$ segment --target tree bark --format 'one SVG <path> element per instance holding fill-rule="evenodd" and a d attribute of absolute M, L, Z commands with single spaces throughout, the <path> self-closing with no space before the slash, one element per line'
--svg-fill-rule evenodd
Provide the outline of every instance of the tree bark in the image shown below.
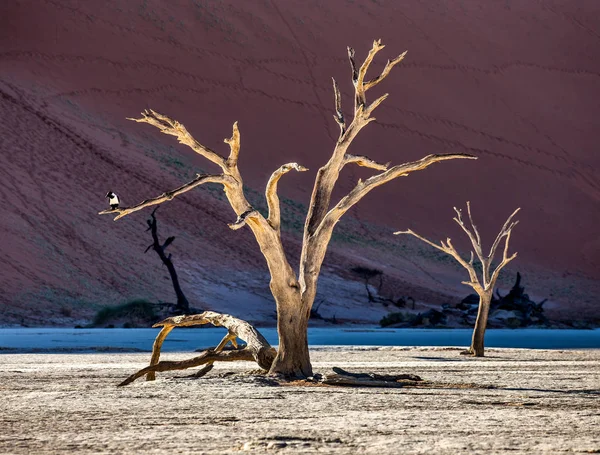
<path fill-rule="evenodd" d="M 299 292 L 280 300 L 274 292 L 277 303 L 277 324 L 279 343 L 277 354 L 269 372 L 271 374 L 284 376 L 288 378 L 305 378 L 313 375 L 309 352 L 307 330 L 313 301 L 307 302 L 301 300 Z"/>
<path fill-rule="evenodd" d="M 484 339 L 490 307 L 492 295 L 492 291 L 488 291 L 479 294 L 480 298 L 478 312 L 472 337 L 471 345 L 468 351 L 471 354 L 477 357 L 484 357 Z"/>

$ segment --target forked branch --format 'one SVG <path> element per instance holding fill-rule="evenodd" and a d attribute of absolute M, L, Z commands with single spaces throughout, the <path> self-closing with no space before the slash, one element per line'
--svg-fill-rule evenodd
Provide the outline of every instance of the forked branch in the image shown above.
<path fill-rule="evenodd" d="M 342 110 L 339 88 L 334 79 L 333 83 L 335 106 L 335 113 L 334 117 L 340 128 L 340 135 L 329 162 L 319 169 L 314 185 L 305 225 L 304 240 L 306 244 L 316 231 L 329 209 L 333 189 L 343 166 L 349 162 L 356 162 L 350 158 L 346 159 L 346 152 L 353 140 L 364 127 L 375 119 L 370 116 L 375 109 L 387 98 L 387 94 L 380 97 L 367 107 L 366 92 L 387 77 L 395 65 L 401 61 L 406 52 L 388 63 L 381 74 L 372 81 L 364 82 L 368 70 L 376 54 L 384 47 L 379 40 L 375 40 L 372 47 L 363 63 L 358 68 L 355 59 L 355 50 L 348 46 L 348 55 L 351 67 L 355 101 L 352 122 L 347 126 Z M 384 170 L 382 165 L 377 167 L 369 166 L 379 170 Z M 376 163 L 368 159 L 361 162 L 365 163 Z"/>
<path fill-rule="evenodd" d="M 175 136 L 180 143 L 187 145 L 199 154 L 216 164 L 223 169 L 226 165 L 225 159 L 209 148 L 195 140 L 191 134 L 187 130 L 184 125 L 164 115 L 158 113 L 150 109 L 146 109 L 142 114 L 142 118 L 126 118 L 139 123 L 147 123 L 154 126 L 159 129 L 162 133 Z M 237 125 L 234 125 L 234 132 L 237 127 Z"/>
<path fill-rule="evenodd" d="M 417 161 L 407 163 L 395 166 L 380 174 L 376 174 L 363 182 L 359 182 L 351 192 L 337 203 L 327 214 L 322 224 L 322 228 L 326 229 L 335 225 L 340 218 L 345 213 L 373 189 L 401 176 L 406 176 L 410 173 L 424 169 L 435 163 L 447 160 L 458 159 L 477 159 L 476 157 L 465 154 L 449 154 L 447 155 L 429 155 Z"/>
<path fill-rule="evenodd" d="M 490 249 L 489 256 L 493 257 L 500 242 L 503 237 L 508 237 L 513 228 L 518 224 L 518 221 L 511 221 L 521 208 L 517 208 L 509 217 L 504 224 L 497 237 L 492 245 Z"/>
<path fill-rule="evenodd" d="M 470 281 L 462 283 L 469 285 L 479 294 L 493 291 L 496 281 L 502 268 L 515 258 L 517 253 L 508 256 L 508 250 L 511 232 L 518 222 L 512 222 L 513 217 L 520 209 L 516 209 L 508 218 L 497 237 L 488 256 L 482 254 L 481 238 L 473 221 L 470 208 L 470 203 L 466 202 L 470 221 L 473 231 L 472 231 L 464 224 L 460 210 L 453 208 L 458 215 L 454 219 L 457 223 L 469 237 L 476 253 L 482 264 L 482 275 L 480 280 L 476 272 L 473 262 L 474 256 L 472 250 L 470 253 L 470 259 L 468 262 L 463 259 L 452 244 L 450 238 L 447 239 L 445 244 L 442 240 L 439 245 L 429 240 L 409 229 L 405 231 L 400 231 L 394 232 L 395 235 L 402 234 L 409 234 L 445 253 L 455 258 L 468 272 L 470 277 Z M 502 238 L 505 238 L 505 242 L 502 260 L 490 276 L 489 267 L 493 260 L 496 250 L 498 244 Z"/>
<path fill-rule="evenodd" d="M 304 172 L 308 170 L 307 168 L 296 163 L 287 163 L 278 168 L 271 176 L 267 184 L 265 193 L 269 212 L 267 220 L 270 225 L 277 231 L 280 231 L 280 203 L 277 190 L 277 185 L 280 178 L 291 170 L 295 170 L 299 172 Z"/>
<path fill-rule="evenodd" d="M 366 105 L 366 91 L 375 86 L 388 76 L 394 66 L 403 60 L 408 51 L 406 51 L 392 60 L 388 60 L 384 69 L 380 75 L 369 81 L 365 82 L 366 74 L 376 54 L 386 46 L 381 44 L 381 40 L 375 40 L 372 47 L 359 70 L 357 71 L 354 58 L 355 54 L 354 49 L 348 47 L 348 54 L 353 75 L 353 81 L 355 88 L 355 111 L 361 105 Z"/>
<path fill-rule="evenodd" d="M 398 231 L 394 232 L 395 235 L 404 234 L 411 235 L 445 253 L 451 256 L 462 266 L 469 272 L 470 281 L 461 283 L 471 286 L 478 292 L 483 291 L 483 288 L 480 283 L 473 265 L 473 253 L 471 252 L 470 260 L 468 262 L 464 260 L 452 244 L 451 238 L 447 238 L 445 243 L 441 240 L 439 245 L 425 238 L 409 229 L 405 231 Z"/>
<path fill-rule="evenodd" d="M 505 243 L 503 251 L 503 257 L 501 262 L 496 268 L 492 274 L 490 281 L 492 287 L 494 285 L 502 268 L 511 261 L 517 257 L 517 253 L 516 252 L 509 256 L 508 255 L 508 250 L 511 233 L 512 228 L 517 224 L 516 222 L 511 224 L 506 234 L 504 235 L 505 239 Z"/>
<path fill-rule="evenodd" d="M 394 66 L 402 61 L 407 54 L 408 51 L 405 51 L 397 57 L 391 60 L 388 60 L 386 65 L 384 69 L 380 75 L 364 84 L 365 90 L 369 90 L 371 88 L 375 86 L 385 78 L 391 71 Z"/>

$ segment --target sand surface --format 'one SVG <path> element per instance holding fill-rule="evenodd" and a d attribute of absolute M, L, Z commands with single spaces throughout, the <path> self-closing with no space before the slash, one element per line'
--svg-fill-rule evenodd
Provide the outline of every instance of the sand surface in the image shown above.
<path fill-rule="evenodd" d="M 0 355 L 0 453 L 32 453 L 301 453 L 370 454 L 399 453 L 598 453 L 600 449 L 600 350 L 560 351 L 492 349 L 484 359 L 469 359 L 459 356 L 457 350 L 438 348 L 332 348 L 311 351 L 315 371 L 324 372 L 336 365 L 352 371 L 403 372 L 416 374 L 431 382 L 430 387 L 394 389 L 281 386 L 270 386 L 255 376 L 242 374 L 255 368 L 250 362 L 218 366 L 206 378 L 195 380 L 183 378 L 184 372 L 160 374 L 156 382 L 139 381 L 121 389 L 114 385 L 147 362 L 149 354 L 38 355 L 32 354 Z M 165 355 L 171 359 L 190 357 L 190 353 Z"/>
<path fill-rule="evenodd" d="M 387 298 L 409 296 L 429 304 L 456 303 L 471 290 L 459 283 L 467 278 L 466 272 L 433 249 L 390 233 L 409 228 L 437 241 L 450 236 L 467 256 L 464 234 L 452 220 L 454 206 L 463 207 L 468 199 L 487 249 L 507 216 L 517 207 L 522 207 L 511 243 L 519 255 L 499 281 L 504 292 L 520 270 L 529 295 L 537 301 L 547 298 L 546 310 L 569 319 L 600 318 L 597 296 L 600 292 L 600 155 L 598 151 L 600 68 L 598 56 L 599 1 L 562 2 L 529 0 L 495 2 L 351 1 L 295 1 L 24 0 L 0 2 L 0 229 L 3 237 L 0 259 L 0 322 L 14 324 L 71 326 L 87 322 L 99 307 L 137 298 L 172 301 L 175 295 L 157 256 L 143 253 L 151 239 L 145 231 L 149 209 L 113 223 L 110 217 L 96 215 L 106 207 L 105 192 L 114 190 L 127 206 L 180 186 L 199 172 L 215 172 L 214 166 L 148 125 L 126 121 L 148 107 L 176 118 L 202 143 L 225 155 L 233 121 L 239 121 L 242 140 L 239 165 L 251 205 L 264 210 L 264 187 L 271 173 L 283 163 L 295 161 L 311 169 L 307 172 L 287 174 L 280 184 L 284 241 L 290 262 L 297 270 L 303 222 L 316 172 L 328 159 L 337 138 L 331 78 L 338 80 L 347 117 L 354 101 L 345 46 L 353 46 L 361 61 L 376 38 L 387 44 L 374 63 L 368 78 L 377 75 L 387 60 L 408 49 L 407 57 L 369 97 L 369 101 L 387 91 L 391 95 L 376 112 L 377 121 L 363 130 L 349 151 L 381 162 L 402 163 L 433 153 L 468 153 L 479 157 L 476 161 L 446 162 L 377 188 L 347 214 L 335 231 L 319 287 L 323 316 L 377 322 L 387 310 L 382 305 L 359 317 L 351 312 L 367 303 L 361 280 L 350 269 L 361 266 L 384 271 L 383 294 Z M 232 232 L 226 225 L 237 219 L 218 186 L 206 185 L 161 206 L 158 216 L 160 238 L 177 237 L 170 249 L 184 290 L 194 306 L 235 314 L 248 320 L 274 322 L 266 265 L 248 228 Z M 338 200 L 374 172 L 349 165 L 342 174 L 332 200 Z"/>

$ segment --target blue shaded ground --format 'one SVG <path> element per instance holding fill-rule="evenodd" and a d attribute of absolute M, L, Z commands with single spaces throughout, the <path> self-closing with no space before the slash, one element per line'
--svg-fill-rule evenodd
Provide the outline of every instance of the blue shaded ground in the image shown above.
<path fill-rule="evenodd" d="M 155 337 L 160 329 L 78 329 L 56 328 L 17 328 L 13 329 L 0 329 L 0 352 L 20 352 L 111 351 L 150 351 Z M 311 346 L 327 345 L 380 346 L 441 346 L 464 347 L 470 345 L 471 329 L 414 329 L 310 328 L 309 333 L 309 342 Z M 486 347 L 549 349 L 569 349 L 600 348 L 600 329 L 588 330 L 516 329 L 491 329 L 486 332 Z M 173 330 L 163 345 L 164 352 L 189 351 L 216 345 L 225 334 L 225 330 L 217 328 L 182 328 Z M 261 332 L 271 344 L 277 345 L 276 328 L 260 328 Z"/>

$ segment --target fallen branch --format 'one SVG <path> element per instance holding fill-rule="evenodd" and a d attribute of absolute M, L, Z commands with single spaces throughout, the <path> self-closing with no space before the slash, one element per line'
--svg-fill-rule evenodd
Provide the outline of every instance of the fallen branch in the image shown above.
<path fill-rule="evenodd" d="M 200 377 L 212 370 L 212 364 L 216 361 L 255 361 L 263 370 L 269 370 L 275 357 L 276 352 L 265 339 L 251 324 L 230 315 L 209 311 L 196 315 L 170 317 L 152 326 L 155 327 L 163 327 L 155 340 L 150 365 L 136 372 L 118 385 L 124 386 L 147 374 L 147 380 L 154 380 L 156 372 L 179 370 L 205 365 L 207 366 L 194 375 Z M 168 334 L 176 327 L 185 327 L 210 324 L 227 328 L 228 332 L 217 347 L 204 350 L 200 355 L 193 358 L 181 361 L 159 361 L 162 345 Z M 230 341 L 237 348 L 237 337 L 247 343 L 245 348 L 238 350 L 222 351 Z"/>
<path fill-rule="evenodd" d="M 340 386 L 363 387 L 372 387 L 399 388 L 407 386 L 412 386 L 422 381 L 421 377 L 411 374 L 389 375 L 383 375 L 372 373 L 354 373 L 346 371 L 338 367 L 333 367 L 333 372 L 319 377 L 315 378 L 316 382 L 328 385 Z"/>

